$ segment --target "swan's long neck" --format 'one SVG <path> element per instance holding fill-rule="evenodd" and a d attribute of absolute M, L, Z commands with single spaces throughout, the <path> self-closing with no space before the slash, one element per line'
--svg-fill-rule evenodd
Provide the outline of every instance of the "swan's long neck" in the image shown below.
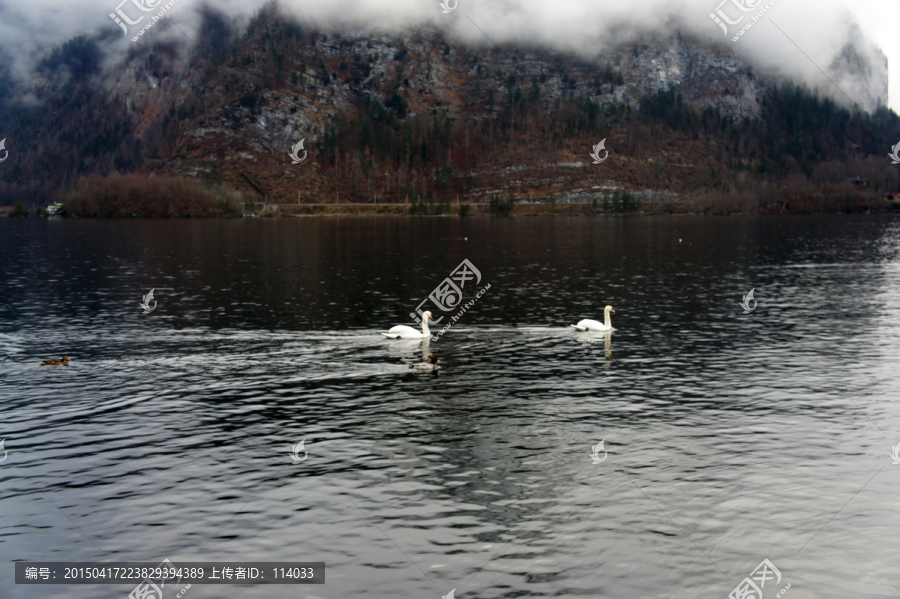
<path fill-rule="evenodd" d="M 604 310 L 605 316 L 605 325 L 607 328 L 611 328 L 610 310 L 608 308 Z"/>
<path fill-rule="evenodd" d="M 422 328 L 423 334 L 425 337 L 429 337 L 430 333 L 428 325 L 428 318 L 427 316 L 423 316 L 422 323 Z"/>

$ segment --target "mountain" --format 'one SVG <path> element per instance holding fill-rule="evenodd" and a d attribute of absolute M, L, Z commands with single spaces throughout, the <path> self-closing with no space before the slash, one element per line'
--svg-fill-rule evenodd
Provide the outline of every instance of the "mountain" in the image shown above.
<path fill-rule="evenodd" d="M 820 202 L 900 191 L 897 169 L 885 155 L 900 138 L 900 119 L 887 108 L 886 59 L 879 52 L 847 45 L 829 68 L 829 76 L 857 95 L 847 107 L 754 68 L 729 46 L 705 43 L 678 34 L 643 35 L 590 60 L 537 46 L 461 45 L 431 29 L 399 35 L 346 30 L 324 32 L 282 16 L 269 4 L 239 33 L 224 15 L 207 9 L 197 40 L 172 41 L 172 23 L 161 21 L 114 68 L 102 68 L 114 34 L 75 38 L 47 55 L 27 89 L 0 73 L 0 129 L 12 159 L 0 166 L 0 202 L 47 203 L 75 184 L 79 177 L 117 172 L 196 178 L 265 198 L 269 203 L 330 202 L 488 201 L 491 196 L 512 194 L 518 199 L 602 200 L 602 193 L 626 188 L 645 201 L 733 197 L 754 209 L 774 203 Z M 601 164 L 593 164 L 589 152 L 603 139 L 609 155 Z M 293 165 L 288 151 L 302 139 L 309 157 Z M 850 177 L 864 184 L 840 186 Z"/>

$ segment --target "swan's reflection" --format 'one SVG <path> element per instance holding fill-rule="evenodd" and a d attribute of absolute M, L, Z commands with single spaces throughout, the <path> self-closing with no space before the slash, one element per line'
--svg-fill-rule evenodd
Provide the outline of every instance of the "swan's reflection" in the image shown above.
<path fill-rule="evenodd" d="M 439 361 L 430 350 L 430 338 L 411 339 L 401 338 L 392 340 L 388 348 L 388 354 L 391 359 L 405 362 L 410 371 L 423 373 L 428 372 L 436 375 L 440 375 L 440 368 Z M 421 360 L 417 359 L 421 350 Z"/>
<path fill-rule="evenodd" d="M 395 358 L 403 360 L 416 359 L 420 346 L 424 356 L 428 351 L 430 338 L 408 339 L 403 338 L 390 341 L 387 345 L 388 353 L 391 358 Z"/>
<path fill-rule="evenodd" d="M 591 345 L 598 342 L 603 339 L 605 350 L 605 358 L 612 359 L 612 333 L 585 332 L 579 334 L 575 337 L 579 342 Z"/>

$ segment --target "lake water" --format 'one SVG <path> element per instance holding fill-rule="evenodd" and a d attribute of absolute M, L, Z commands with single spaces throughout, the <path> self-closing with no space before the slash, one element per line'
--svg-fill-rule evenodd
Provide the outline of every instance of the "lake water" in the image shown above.
<path fill-rule="evenodd" d="M 0 594 L 10 598 L 124 599 L 135 584 L 15 586 L 11 561 L 325 561 L 324 586 L 191 586 L 185 599 L 235 597 L 251 599 L 381 597 L 499 597 L 724 598 L 768 558 L 782 577 L 764 584 L 763 598 L 900 597 L 900 468 L 888 454 L 900 441 L 900 220 L 885 216 L 814 216 L 810 217 L 484 218 L 347 218 L 197 221 L 1 220 L 0 431 L 8 457 L 0 467 Z M 401 323 L 466 258 L 490 287 L 444 336 L 429 343 L 387 340 L 378 333 Z M 578 334 L 565 327 L 583 318 L 601 319 L 604 305 L 614 306 L 613 335 Z M 442 359 L 440 377 L 409 370 L 426 352 Z M 293 464 L 290 447 L 305 438 L 306 461 Z M 147 315 L 138 305 L 152 287 L 158 305 Z M 738 303 L 752 288 L 758 304 L 747 315 Z M 41 359 L 71 356 L 68 367 L 40 367 Z M 591 449 L 603 439 L 605 460 L 593 464 Z"/>

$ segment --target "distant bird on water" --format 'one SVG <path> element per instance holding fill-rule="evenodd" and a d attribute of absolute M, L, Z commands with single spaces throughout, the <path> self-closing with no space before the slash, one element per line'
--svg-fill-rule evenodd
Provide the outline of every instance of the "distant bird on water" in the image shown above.
<path fill-rule="evenodd" d="M 66 356 L 64 356 L 60 359 L 51 359 L 43 361 L 40 365 L 68 365 L 66 364 L 72 360 Z"/>
<path fill-rule="evenodd" d="M 418 371 L 429 371 L 440 370 L 440 364 L 439 366 L 440 359 L 432 356 L 430 361 L 424 361 L 420 363 L 409 364 L 409 368 Z"/>

